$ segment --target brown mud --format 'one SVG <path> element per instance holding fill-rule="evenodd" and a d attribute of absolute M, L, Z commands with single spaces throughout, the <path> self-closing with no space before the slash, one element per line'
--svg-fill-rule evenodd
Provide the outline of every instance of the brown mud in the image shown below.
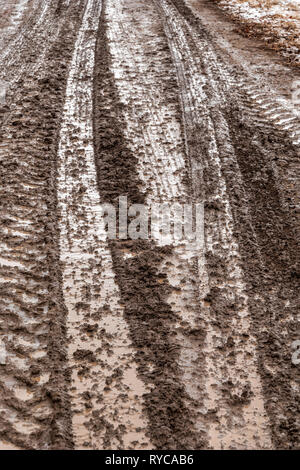
<path fill-rule="evenodd" d="M 69 448 L 73 445 L 70 430 L 70 410 L 68 402 L 68 377 L 65 353 L 66 340 L 65 333 L 65 312 L 60 283 L 60 271 L 58 255 L 56 215 L 56 171 L 57 143 L 66 84 L 68 65 L 73 49 L 76 28 L 80 25 L 82 2 L 74 2 L 64 12 L 56 41 L 49 48 L 38 73 L 31 72 L 18 81 L 14 89 L 15 101 L 11 103 L 1 129 L 1 244 L 1 335 L 5 342 L 8 358 L 6 366 L 1 365 L 1 438 L 23 448 L 47 449 L 56 448 Z"/>
<path fill-rule="evenodd" d="M 255 78 L 267 88 L 276 92 L 276 96 L 286 100 L 292 107 L 292 81 L 300 79 L 300 72 L 296 67 L 292 68 L 287 64 L 281 56 L 272 50 L 266 49 L 265 43 L 256 37 L 249 38 L 242 35 L 236 27 L 236 23 L 223 12 L 216 4 L 210 0 L 185 0 L 186 5 L 191 8 L 194 15 L 200 19 L 206 30 L 208 30 L 215 44 L 221 49 L 223 57 L 229 62 L 234 63 L 243 68 L 246 73 Z"/>
<path fill-rule="evenodd" d="M 170 248 L 155 247 L 151 242 L 124 240 L 110 243 L 114 267 L 124 306 L 125 317 L 129 325 L 132 339 L 135 348 L 139 374 L 145 383 L 151 385 L 151 392 L 145 396 L 145 411 L 148 415 L 150 437 L 156 448 L 163 449 L 177 449 L 202 448 L 205 444 L 193 428 L 193 414 L 184 405 L 185 391 L 178 382 L 178 371 L 176 365 L 178 351 L 173 330 L 176 319 L 165 300 L 170 288 L 164 274 L 159 272 L 159 266 L 164 256 L 169 255 Z M 100 25 L 96 56 L 95 85 L 95 110 L 94 131 L 99 190 L 103 201 L 117 206 L 119 195 L 128 196 L 128 204 L 145 204 L 145 193 L 141 190 L 142 184 L 136 170 L 136 158 L 128 148 L 122 130 L 122 105 L 120 104 L 110 65 L 110 56 L 107 45 L 105 14 L 105 1 Z M 173 87 L 177 83 L 167 80 L 165 91 L 172 101 L 174 97 Z M 124 252 L 132 253 L 133 258 L 124 260 Z M 185 429 L 189 429 L 188 435 Z"/>
<path fill-rule="evenodd" d="M 264 47 L 273 50 L 280 54 L 284 59 L 288 63 L 294 67 L 299 67 L 300 64 L 299 59 L 299 14 L 295 3 L 295 10 L 289 11 L 290 15 L 279 13 L 272 18 L 264 19 L 264 22 L 257 19 L 240 17 L 237 13 L 232 11 L 222 4 L 220 0 L 213 0 L 222 11 L 223 15 L 229 18 L 235 25 L 238 32 L 244 36 L 253 39 L 257 38 L 264 42 Z"/>
<path fill-rule="evenodd" d="M 291 343 L 297 336 L 297 307 L 299 303 L 299 261 L 297 247 L 297 229 L 299 221 L 297 212 L 299 190 L 296 179 L 297 171 L 292 172 L 292 181 L 287 181 L 289 165 L 298 165 L 299 149 L 292 144 L 290 135 L 275 128 L 251 108 L 245 91 L 241 87 L 238 93 L 226 81 L 226 75 L 222 75 L 222 58 L 218 49 L 216 52 L 217 62 L 214 76 L 216 87 L 208 81 L 205 87 L 211 118 L 214 124 L 216 140 L 221 161 L 234 221 L 234 233 L 238 241 L 243 261 L 244 278 L 247 286 L 246 290 L 250 303 L 252 330 L 257 339 L 259 352 L 258 365 L 263 387 L 265 404 L 272 427 L 273 442 L 276 448 L 294 448 L 299 445 L 298 440 L 297 416 L 299 412 L 295 386 L 300 375 L 290 359 Z M 167 3 L 175 5 L 182 17 L 193 29 L 199 39 L 209 43 L 210 39 L 200 21 L 196 19 L 192 12 L 182 1 L 175 0 Z M 197 126 L 197 122 L 187 121 L 191 116 L 186 116 L 186 125 L 193 142 L 189 145 L 194 159 L 201 155 L 202 162 L 208 155 L 208 141 L 206 131 L 195 139 L 196 132 L 188 126 Z M 203 174 L 203 182 L 207 198 L 211 193 L 215 176 L 209 169 Z M 214 67 L 213 62 L 208 63 L 200 56 L 197 44 L 190 39 L 191 51 L 205 70 Z M 226 98 L 219 104 L 215 94 L 219 90 Z M 231 71 L 237 82 L 241 72 Z M 231 312 L 226 308 L 224 312 L 225 317 Z M 213 298 L 214 305 L 218 308 L 218 302 Z M 229 131 L 227 135 L 225 124 L 226 120 Z M 180 83 L 183 88 L 186 84 Z M 217 265 L 210 267 L 216 269 Z"/>
<path fill-rule="evenodd" d="M 238 64 L 239 50 L 234 58 L 219 45 L 220 30 L 209 26 L 211 15 L 201 20 L 189 7 L 189 0 L 120 0 L 36 1 L 5 45 L 0 78 L 9 82 L 6 104 L 0 108 L 0 176 L 1 180 L 0 239 L 0 448 L 39 449 L 144 449 L 299 449 L 299 369 L 292 361 L 292 344 L 299 339 L 299 122 L 288 102 L 284 84 L 288 71 L 283 67 L 277 80 L 273 73 L 271 90 L 266 87 L 269 73 L 259 70 L 247 72 L 243 55 L 242 66 Z M 118 211 L 119 196 L 128 196 L 128 204 L 148 204 L 150 200 L 204 202 L 205 244 L 189 264 L 186 247 L 173 244 L 162 246 L 154 240 L 106 240 L 101 223 L 100 202 L 113 204 Z M 95 17 L 101 12 L 98 33 Z M 112 16 L 120 7 L 122 16 Z"/>

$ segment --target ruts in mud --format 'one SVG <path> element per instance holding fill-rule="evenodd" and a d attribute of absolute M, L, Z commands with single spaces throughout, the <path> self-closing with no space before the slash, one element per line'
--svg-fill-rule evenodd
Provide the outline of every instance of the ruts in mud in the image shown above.
<path fill-rule="evenodd" d="M 295 449 L 299 447 L 299 367 L 292 362 L 293 343 L 299 339 L 299 265 L 297 239 L 299 232 L 299 122 L 274 96 L 229 60 L 184 0 L 38 0 L 24 3 L 24 16 L 12 26 L 3 41 L 0 79 L 7 84 L 6 102 L 0 104 L 0 176 L 1 180 L 0 233 L 0 331 L 1 349 L 0 374 L 0 449 Z M 108 239 L 100 205 L 107 203 L 118 206 L 119 196 L 127 196 L 128 204 L 179 203 L 203 203 L 205 245 L 153 240 Z"/>

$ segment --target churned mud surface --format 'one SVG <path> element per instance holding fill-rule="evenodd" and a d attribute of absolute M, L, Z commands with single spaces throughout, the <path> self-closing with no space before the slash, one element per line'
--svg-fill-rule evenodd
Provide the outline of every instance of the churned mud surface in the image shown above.
<path fill-rule="evenodd" d="M 11 2 L 11 9 L 0 2 L 3 19 L 0 24 L 0 358 L 0 449 L 299 449 L 299 365 L 293 359 L 294 344 L 299 338 L 299 116 L 291 96 L 292 83 L 299 78 L 295 68 L 289 67 L 273 52 L 265 51 L 259 41 L 243 38 L 233 31 L 230 20 L 204 0 L 22 0 Z M 163 236 L 157 230 L 146 240 L 133 240 L 127 232 L 108 238 L 102 204 L 112 204 L 118 216 L 126 195 L 127 205 L 194 204 L 201 206 L 204 237 L 192 242 Z"/>
<path fill-rule="evenodd" d="M 300 8 L 298 0 L 213 0 L 234 20 L 241 33 L 249 37 L 260 37 L 268 47 L 281 53 L 285 59 L 295 66 L 300 66 Z"/>
<path fill-rule="evenodd" d="M 245 71 L 253 77 L 258 79 L 268 89 L 276 93 L 276 97 L 292 109 L 293 107 L 292 98 L 293 82 L 300 79 L 300 73 L 298 68 L 294 67 L 290 67 L 280 54 L 266 48 L 262 39 L 253 36 L 249 38 L 241 34 L 237 24 L 216 5 L 216 2 L 208 0 L 185 0 L 186 5 L 192 9 L 194 15 L 199 18 L 205 27 L 209 30 L 211 37 L 222 50 L 223 54 L 227 55 L 227 59 L 243 67 Z"/>

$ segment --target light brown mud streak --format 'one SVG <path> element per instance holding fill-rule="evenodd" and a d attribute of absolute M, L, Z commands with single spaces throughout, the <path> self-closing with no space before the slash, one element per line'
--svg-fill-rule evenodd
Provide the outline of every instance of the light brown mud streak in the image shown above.
<path fill-rule="evenodd" d="M 0 449 L 39 449 L 68 448 L 72 446 L 70 431 L 70 413 L 67 396 L 67 373 L 65 352 L 65 314 L 60 286 L 60 275 L 56 229 L 56 162 L 58 134 L 66 84 L 66 73 L 74 45 L 74 35 L 78 28 L 83 6 L 79 0 L 71 3 L 64 2 L 64 12 L 58 24 L 54 42 L 47 45 L 47 38 L 42 34 L 40 46 L 44 53 L 42 65 L 38 56 L 33 59 L 32 68 L 26 75 L 26 83 L 19 83 L 14 86 L 15 95 L 10 110 L 4 110 L 5 118 L 1 129 L 0 144 L 1 198 L 0 221 L 1 250 L 0 257 L 0 329 L 1 353 L 0 376 Z M 55 23 L 55 9 L 62 1 L 45 2 L 46 7 L 51 6 L 47 14 L 52 15 L 50 22 Z M 15 69 L 24 65 L 17 54 Z"/>
<path fill-rule="evenodd" d="M 205 381 L 207 389 L 206 401 L 210 443 L 215 448 L 296 448 L 298 440 L 297 414 L 298 372 L 291 362 L 292 343 L 297 337 L 297 290 L 298 282 L 295 216 L 286 202 L 288 198 L 295 197 L 295 191 L 290 191 L 280 169 L 283 151 L 287 166 L 297 161 L 298 149 L 292 142 L 296 136 L 281 131 L 271 120 L 261 116 L 249 107 L 249 93 L 242 87 L 247 81 L 225 63 L 203 27 L 182 0 L 163 0 L 156 3 L 165 20 L 165 28 L 177 71 L 194 192 L 197 197 L 205 196 L 206 261 L 204 270 L 199 269 L 199 285 L 201 302 L 201 317 L 206 333 L 205 359 L 206 363 Z M 237 88 L 231 76 L 242 81 Z"/>

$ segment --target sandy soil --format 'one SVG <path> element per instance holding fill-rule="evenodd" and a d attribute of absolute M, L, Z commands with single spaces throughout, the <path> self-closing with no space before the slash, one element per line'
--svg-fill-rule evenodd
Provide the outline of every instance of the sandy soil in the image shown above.
<path fill-rule="evenodd" d="M 10 17 L 10 33 L 2 27 L 4 46 L 0 53 L 0 78 L 6 86 L 5 102 L 0 105 L 0 449 L 299 449 L 299 369 L 292 359 L 294 341 L 299 340 L 299 264 L 297 240 L 299 233 L 299 118 L 291 96 L 292 85 L 299 73 L 274 52 L 266 49 L 261 41 L 240 36 L 231 20 L 206 0 L 40 0 L 19 3 L 18 21 Z M 201 203 L 204 207 L 204 239 L 194 243 L 158 237 L 147 240 L 132 240 L 127 235 L 112 241 L 107 235 L 101 205 L 108 202 L 118 208 L 119 196 L 127 196 L 128 204 Z"/>

